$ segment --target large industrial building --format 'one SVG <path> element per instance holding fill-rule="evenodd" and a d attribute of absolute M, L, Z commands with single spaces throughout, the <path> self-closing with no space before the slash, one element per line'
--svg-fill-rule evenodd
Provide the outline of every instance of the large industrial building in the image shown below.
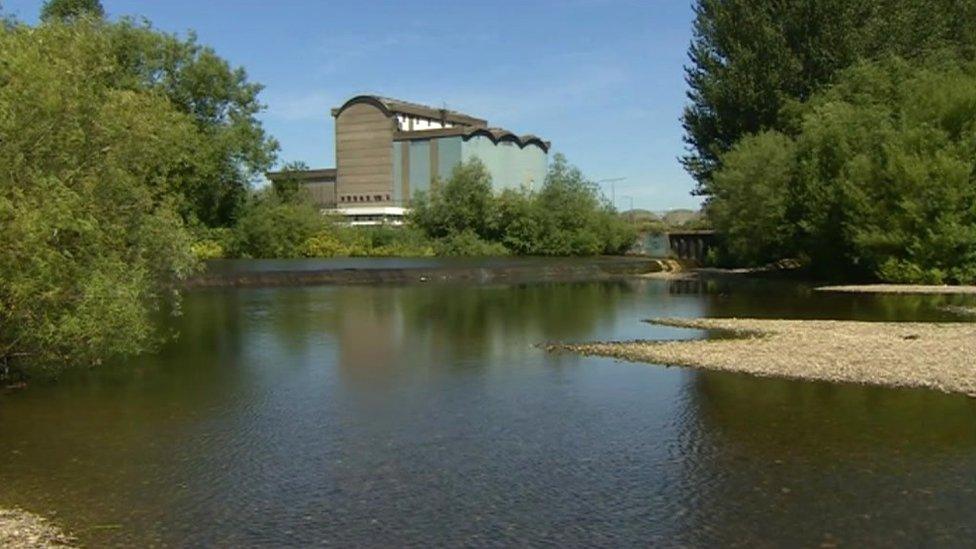
<path fill-rule="evenodd" d="M 428 191 L 439 181 L 445 181 L 456 165 L 474 158 L 480 159 L 490 173 L 495 189 L 537 187 L 545 179 L 549 143 L 533 135 L 517 135 L 501 128 L 489 127 L 488 121 L 454 111 L 378 96 L 360 95 L 331 110 L 335 123 L 335 169 L 318 169 L 301 172 L 274 172 L 267 175 L 273 180 L 287 177 L 299 180 L 322 209 L 333 209 L 358 224 L 401 221 L 412 196 L 419 191 Z"/>

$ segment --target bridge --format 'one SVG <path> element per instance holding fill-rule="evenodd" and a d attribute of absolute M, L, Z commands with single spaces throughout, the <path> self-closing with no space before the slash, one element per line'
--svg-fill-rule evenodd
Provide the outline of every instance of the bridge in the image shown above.
<path fill-rule="evenodd" d="M 715 235 L 715 230 L 680 230 L 666 232 L 671 255 L 679 259 L 688 259 L 700 262 L 704 261 L 709 250 L 714 245 Z"/>

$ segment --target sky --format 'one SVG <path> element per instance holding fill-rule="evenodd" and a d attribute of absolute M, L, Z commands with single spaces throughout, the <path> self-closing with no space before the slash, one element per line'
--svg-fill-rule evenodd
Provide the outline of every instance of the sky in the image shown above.
<path fill-rule="evenodd" d="M 552 142 L 552 152 L 561 152 L 592 180 L 625 178 L 612 184 L 618 209 L 698 208 L 700 200 L 690 194 L 694 182 L 676 159 L 684 153 L 680 116 L 686 101 L 684 75 L 693 14 L 689 0 L 454 0 L 344 1 L 302 0 L 102 0 L 109 17 L 143 16 L 158 28 L 183 35 L 190 30 L 232 64 L 244 67 L 250 79 L 265 85 L 261 98 L 268 108 L 260 117 L 267 131 L 281 143 L 280 162 L 303 161 L 312 167 L 334 167 L 334 122 L 329 111 L 357 94 L 376 94 L 461 111 L 517 133 L 532 133 Z M 36 22 L 41 0 L 0 0 L 3 10 L 30 24 Z M 609 197 L 611 183 L 601 184 Z"/>

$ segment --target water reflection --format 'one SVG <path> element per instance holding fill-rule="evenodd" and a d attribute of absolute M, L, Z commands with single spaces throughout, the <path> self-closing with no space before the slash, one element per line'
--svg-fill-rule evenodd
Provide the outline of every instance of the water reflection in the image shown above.
<path fill-rule="evenodd" d="M 788 283 L 634 280 L 612 282 L 478 286 L 444 285 L 314 287 L 192 292 L 172 326 L 182 335 L 161 353 L 70 376 L 60 383 L 0 397 L 0 503 L 58 515 L 90 545 L 302 545 L 539 543 L 613 545 L 661 542 L 692 545 L 769 543 L 808 545 L 824 542 L 824 530 L 841 540 L 874 544 L 915 540 L 893 534 L 910 522 L 928 525 L 906 533 L 952 543 L 973 534 L 969 511 L 976 506 L 971 479 L 976 475 L 976 410 L 971 400 L 934 393 L 769 380 L 543 353 L 533 344 L 550 340 L 573 340 L 704 337 L 701 332 L 648 325 L 640 320 L 658 316 L 782 316 L 874 319 L 955 318 L 939 308 L 953 300 L 815 294 L 807 287 Z"/>

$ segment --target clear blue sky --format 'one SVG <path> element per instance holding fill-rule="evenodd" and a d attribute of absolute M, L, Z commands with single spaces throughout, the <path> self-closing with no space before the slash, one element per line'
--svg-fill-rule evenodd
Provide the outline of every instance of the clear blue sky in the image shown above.
<path fill-rule="evenodd" d="M 301 160 L 313 167 L 333 167 L 333 122 L 329 110 L 355 94 L 374 93 L 464 111 L 516 132 L 541 135 L 593 179 L 626 177 L 616 184 L 617 206 L 627 210 L 632 195 L 635 206 L 654 210 L 699 206 L 699 200 L 689 194 L 693 184 L 676 159 L 684 150 L 679 118 L 685 101 L 683 73 L 692 17 L 690 0 L 413 1 L 229 0 L 102 0 L 109 16 L 144 15 L 158 28 L 180 33 L 195 29 L 200 39 L 234 64 L 245 67 L 251 79 L 267 86 L 262 96 L 269 109 L 261 117 L 268 131 L 281 142 L 281 161 Z M 27 22 L 35 22 L 41 0 L 0 0 L 4 10 Z"/>

